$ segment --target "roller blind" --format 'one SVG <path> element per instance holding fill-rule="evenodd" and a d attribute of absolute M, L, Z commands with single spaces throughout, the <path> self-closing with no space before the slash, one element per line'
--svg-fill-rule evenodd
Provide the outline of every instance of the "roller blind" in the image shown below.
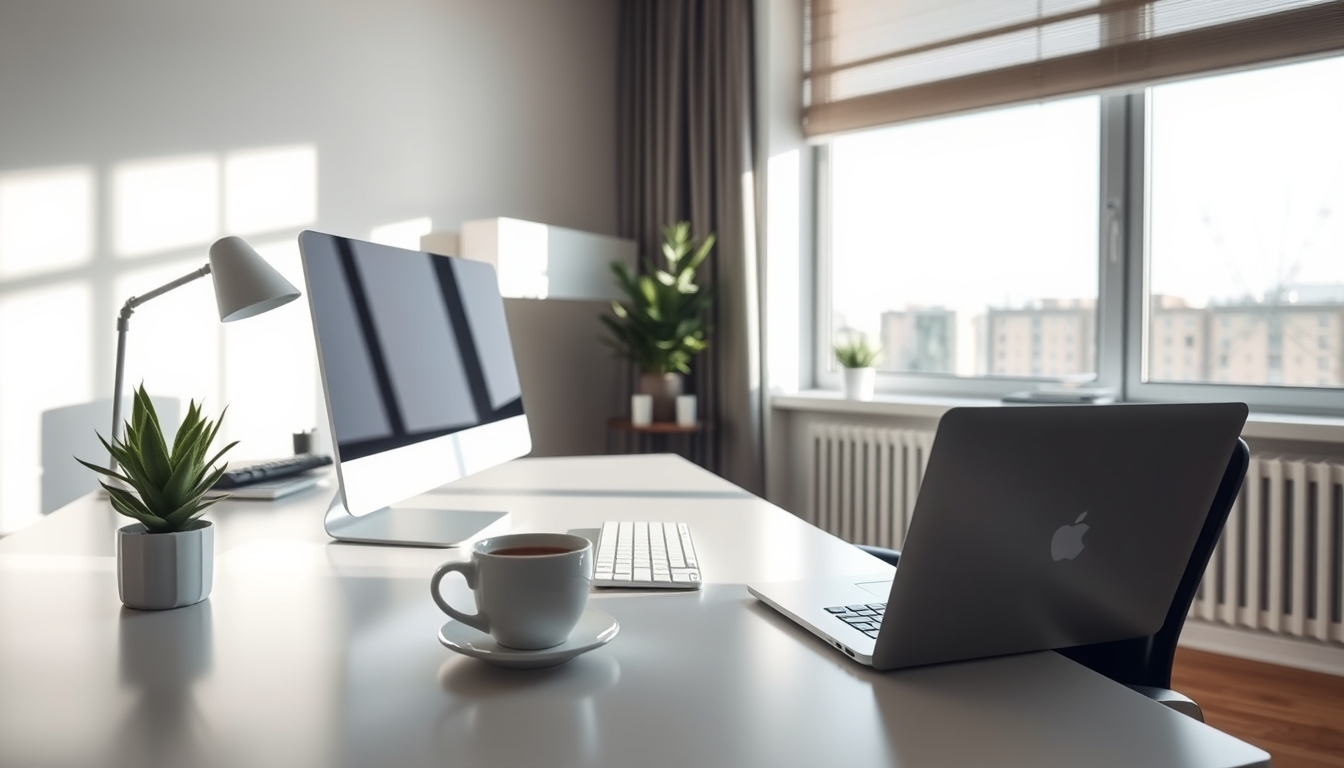
<path fill-rule="evenodd" d="M 811 0 L 808 26 L 805 133 L 814 137 L 970 110 L 1135 85 L 1344 50 L 1344 0 Z"/>

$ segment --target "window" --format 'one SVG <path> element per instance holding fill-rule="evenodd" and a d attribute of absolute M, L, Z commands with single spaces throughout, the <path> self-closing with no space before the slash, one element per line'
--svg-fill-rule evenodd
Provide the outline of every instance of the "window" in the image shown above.
<path fill-rule="evenodd" d="M 865 333 L 881 348 L 879 390 L 995 396 L 1045 383 L 1091 381 L 1133 400 L 1241 399 L 1261 408 L 1327 409 L 1344 405 L 1344 141 L 1344 56 L 1163 84 L 1114 96 L 1087 96 L 936 119 L 839 136 L 820 148 L 817 379 L 821 386 L 839 385 L 829 345 L 844 333 Z"/>
<path fill-rule="evenodd" d="M 1043 328 L 1067 329 L 1066 339 L 1096 323 L 1099 98 L 1087 97 L 855 134 L 837 139 L 830 146 L 830 217 L 831 337 L 860 332 L 880 345 L 882 371 L 953 376 L 1041 376 L 1042 362 L 1065 352 L 1058 333 L 1043 333 Z M 1095 335 L 1084 331 L 1077 361 L 1051 366 L 1052 375 L 1094 375 Z"/>
<path fill-rule="evenodd" d="M 1285 368 L 1284 354 L 1311 351 L 1321 321 L 1344 310 L 1344 147 L 1344 57 L 1159 86 L 1149 89 L 1147 107 L 1149 326 L 1169 323 L 1173 312 L 1199 313 L 1219 318 L 1219 327 L 1231 329 L 1220 341 L 1247 362 L 1228 371 L 1230 382 L 1252 385 L 1321 386 L 1318 377 Z M 1144 381 L 1167 382 L 1160 367 L 1148 371 Z M 1198 371 L 1196 381 L 1212 381 L 1213 371 Z M 1344 381 L 1331 380 L 1329 387 L 1344 387 Z"/>

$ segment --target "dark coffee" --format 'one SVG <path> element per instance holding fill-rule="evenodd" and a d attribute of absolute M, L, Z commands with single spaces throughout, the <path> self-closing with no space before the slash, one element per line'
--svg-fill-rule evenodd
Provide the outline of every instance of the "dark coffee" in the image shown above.
<path fill-rule="evenodd" d="M 563 554 L 575 551 L 569 548 L 553 546 L 515 546 L 491 551 L 487 554 L 502 556 L 523 557 Z"/>

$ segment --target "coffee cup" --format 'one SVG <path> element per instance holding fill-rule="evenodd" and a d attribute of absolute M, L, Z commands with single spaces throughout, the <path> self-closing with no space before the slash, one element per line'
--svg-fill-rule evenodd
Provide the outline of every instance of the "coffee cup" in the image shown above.
<path fill-rule="evenodd" d="M 589 594 L 593 572 L 592 544 L 586 539 L 576 535 L 547 533 L 521 533 L 486 538 L 474 543 L 470 562 L 446 562 L 436 570 L 431 581 L 431 593 L 438 606 L 450 617 L 490 635 L 502 646 L 520 650 L 537 650 L 552 647 L 564 642 L 583 614 Z M 474 593 L 476 613 L 465 613 L 448 604 L 439 591 L 442 578 L 455 571 L 460 572 Z"/>

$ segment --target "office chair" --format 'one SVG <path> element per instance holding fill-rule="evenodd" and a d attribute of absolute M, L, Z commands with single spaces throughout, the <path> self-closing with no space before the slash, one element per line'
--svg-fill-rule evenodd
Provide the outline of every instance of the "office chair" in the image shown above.
<path fill-rule="evenodd" d="M 1178 639 L 1201 580 L 1241 487 L 1249 462 L 1249 447 L 1239 438 L 1176 591 L 1164 623 L 1153 636 L 1062 649 L 1057 652 L 1109 678 L 1202 722 L 1203 713 L 1194 701 L 1170 689 L 1172 667 Z M 900 551 L 858 544 L 858 548 L 894 567 L 899 563 Z"/>

